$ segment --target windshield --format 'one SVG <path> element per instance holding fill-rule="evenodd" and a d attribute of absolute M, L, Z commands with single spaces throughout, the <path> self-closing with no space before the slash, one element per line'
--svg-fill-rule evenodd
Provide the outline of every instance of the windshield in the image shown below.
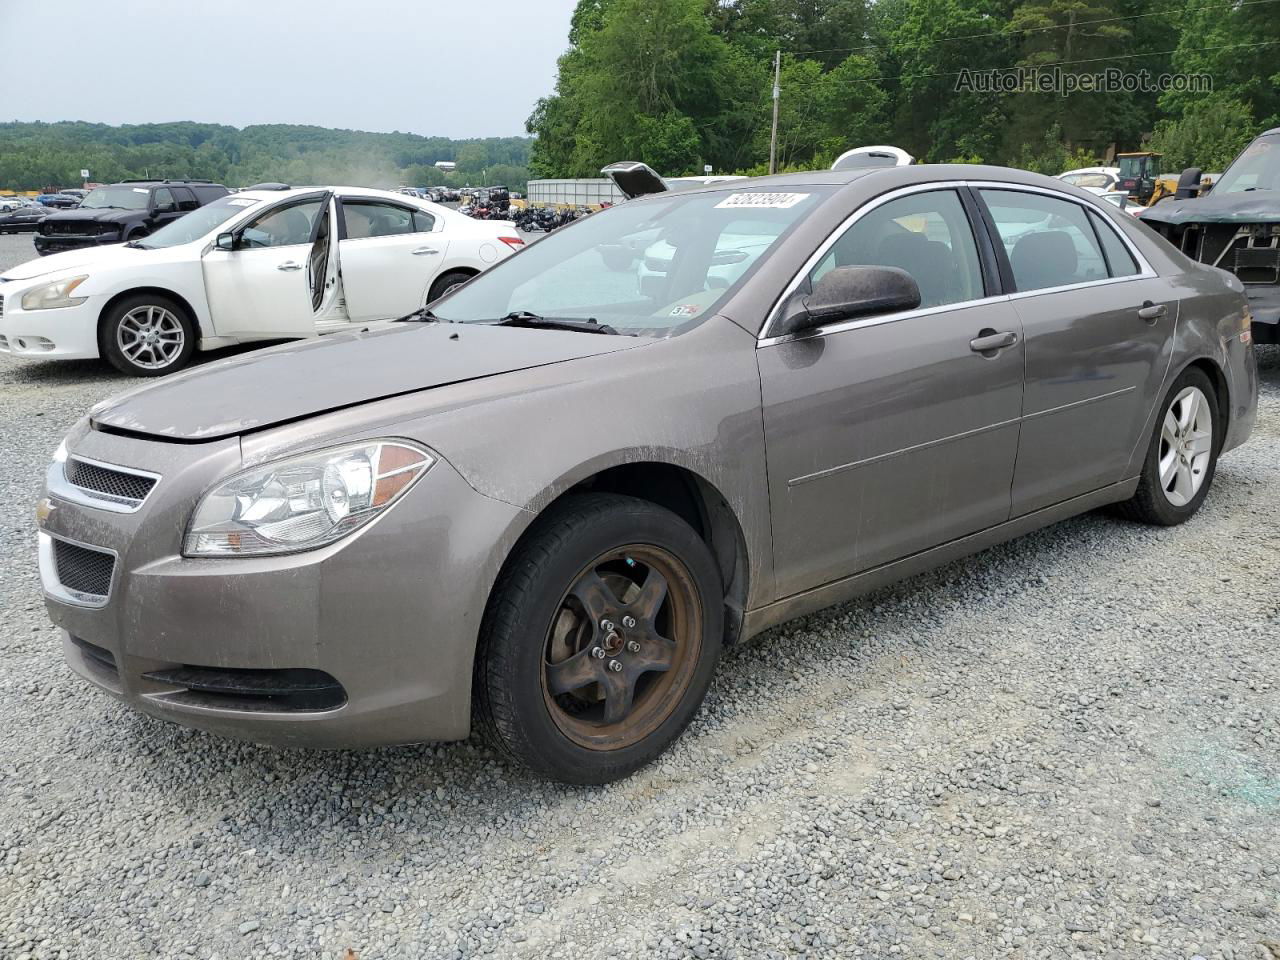
<path fill-rule="evenodd" d="M 97 187 L 86 195 L 80 205 L 82 209 L 100 209 L 115 208 L 135 210 L 144 210 L 148 208 L 149 188 L 122 186 Z"/>
<path fill-rule="evenodd" d="M 149 249 L 170 247 L 198 240 L 223 223 L 261 201 L 245 197 L 227 196 L 212 202 L 187 214 L 157 230 L 135 245 Z"/>
<path fill-rule="evenodd" d="M 1261 136 L 1248 146 L 1236 159 L 1213 187 L 1213 193 L 1229 193 L 1256 190 L 1280 190 L 1280 136 Z"/>
<path fill-rule="evenodd" d="M 651 199 L 629 202 L 592 215 L 533 244 L 495 269 L 482 274 L 431 309 L 440 319 L 461 322 L 493 322 L 522 311 L 548 319 L 595 320 L 625 334 L 666 337 L 686 331 L 711 314 L 741 279 L 793 224 L 809 214 L 833 188 L 805 185 L 792 192 L 718 192 L 691 194 L 660 194 Z"/>

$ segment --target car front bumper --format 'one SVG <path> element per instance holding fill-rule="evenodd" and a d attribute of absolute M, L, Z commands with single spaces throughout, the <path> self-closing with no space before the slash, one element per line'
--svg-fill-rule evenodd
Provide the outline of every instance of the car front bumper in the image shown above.
<path fill-rule="evenodd" d="M 392 509 L 350 538 L 321 549 L 291 555 L 253 558 L 190 559 L 180 556 L 186 520 L 206 487 L 241 467 L 238 439 L 202 444 L 169 444 L 103 434 L 80 427 L 68 440 L 72 455 L 158 473 L 161 478 L 137 512 L 125 513 L 88 505 L 63 481 L 61 464 L 51 466 L 40 522 L 41 573 L 49 616 L 63 629 L 65 658 L 78 675 L 147 714 L 220 734 L 277 745 L 341 748 L 463 738 L 469 731 L 472 663 L 481 616 L 496 572 L 493 552 L 522 511 L 477 493 L 442 459 Z M 59 560 L 57 542 L 114 555 L 106 596 L 73 595 L 62 581 L 75 569 Z M 330 684 L 319 700 L 290 694 L 297 677 L 306 685 L 318 677 Z"/>
<path fill-rule="evenodd" d="M 0 315 L 0 352 L 33 359 L 94 359 L 100 356 L 97 333 L 98 318 L 105 301 L 101 296 L 88 296 L 84 303 L 75 306 L 32 311 L 20 310 L 21 291 L 7 289 L 13 284 L 0 284 L 0 296 L 4 297 L 4 308 Z"/>
<path fill-rule="evenodd" d="M 121 242 L 121 238 L 118 232 L 104 235 L 45 235 L 37 232 L 33 238 L 34 247 L 40 255 L 45 255 L 99 245 L 117 244 Z"/>

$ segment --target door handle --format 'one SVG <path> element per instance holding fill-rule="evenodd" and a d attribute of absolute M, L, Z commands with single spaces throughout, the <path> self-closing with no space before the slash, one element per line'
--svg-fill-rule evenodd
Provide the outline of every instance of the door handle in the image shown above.
<path fill-rule="evenodd" d="M 295 261 L 290 260 L 278 264 L 277 269 L 281 271 L 296 271 L 302 269 L 304 265 Z"/>
<path fill-rule="evenodd" d="M 1010 347 L 1016 344 L 1018 340 L 1017 334 L 1013 332 L 999 332 L 983 330 L 978 337 L 970 341 L 970 347 L 972 351 L 986 355 L 993 356 L 998 350 Z"/>
<path fill-rule="evenodd" d="M 1138 311 L 1138 316 L 1146 322 L 1153 323 L 1167 315 L 1167 306 L 1164 304 L 1157 305 L 1148 299 Z"/>
<path fill-rule="evenodd" d="M 417 256 L 438 254 L 439 251 L 435 248 L 428 247 L 427 246 L 412 249 L 411 254 Z"/>

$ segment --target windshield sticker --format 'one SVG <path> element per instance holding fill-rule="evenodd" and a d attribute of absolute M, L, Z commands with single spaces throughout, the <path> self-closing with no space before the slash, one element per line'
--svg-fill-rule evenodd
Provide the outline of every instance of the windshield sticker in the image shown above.
<path fill-rule="evenodd" d="M 698 304 L 685 304 L 676 306 L 670 313 L 669 316 L 674 317 L 689 317 L 696 316 L 702 309 Z"/>
<path fill-rule="evenodd" d="M 789 209 L 811 196 L 806 193 L 738 193 L 730 196 L 716 204 L 716 208 Z"/>
<path fill-rule="evenodd" d="M 229 205 L 241 207 L 249 206 L 254 204 L 258 201 L 252 199 L 242 198 L 235 199 L 228 200 Z"/>
<path fill-rule="evenodd" d="M 146 194 L 150 191 L 144 188 L 132 188 L 133 192 L 142 194 Z"/>

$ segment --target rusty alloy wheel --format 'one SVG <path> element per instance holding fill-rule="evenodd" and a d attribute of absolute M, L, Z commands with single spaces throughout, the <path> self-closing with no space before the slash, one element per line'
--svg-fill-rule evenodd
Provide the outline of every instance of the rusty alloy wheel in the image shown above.
<path fill-rule="evenodd" d="M 545 642 L 541 675 L 544 700 L 557 728 L 574 743 L 592 750 L 616 750 L 635 744 L 653 733 L 674 711 L 687 690 L 698 665 L 703 633 L 703 610 L 693 578 L 683 562 L 659 546 L 635 544 L 608 551 L 582 569 L 559 602 Z"/>

